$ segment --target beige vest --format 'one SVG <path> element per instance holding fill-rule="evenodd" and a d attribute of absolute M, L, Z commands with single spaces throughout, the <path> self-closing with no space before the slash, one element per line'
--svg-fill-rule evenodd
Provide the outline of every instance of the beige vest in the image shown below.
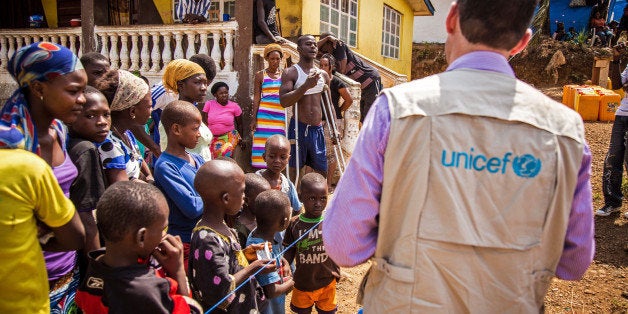
<path fill-rule="evenodd" d="M 562 252 L 567 225 L 583 154 L 584 126 L 577 113 L 554 101 L 522 82 L 499 73 L 465 69 L 443 73 L 386 90 L 391 116 L 390 134 L 385 157 L 377 246 L 370 272 L 365 283 L 363 305 L 366 313 L 533 313 L 539 311 Z"/>

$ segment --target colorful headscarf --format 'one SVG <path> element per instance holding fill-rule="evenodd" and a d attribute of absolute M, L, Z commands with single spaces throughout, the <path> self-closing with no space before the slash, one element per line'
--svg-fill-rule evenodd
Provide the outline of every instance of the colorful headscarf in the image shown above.
<path fill-rule="evenodd" d="M 149 87 L 144 80 L 125 70 L 118 70 L 119 78 L 118 88 L 110 105 L 110 111 L 121 111 L 132 107 L 136 105 L 146 96 L 149 91 Z"/>
<path fill-rule="evenodd" d="M 184 59 L 177 59 L 168 63 L 164 71 L 163 78 L 163 84 L 166 89 L 178 94 L 177 82 L 188 78 L 194 75 L 199 74 L 205 74 L 205 72 L 201 66 L 194 62 Z"/>
<path fill-rule="evenodd" d="M 6 102 L 0 112 L 0 148 L 21 148 L 39 154 L 40 152 L 35 128 L 29 112 L 29 105 L 23 92 L 24 88 L 28 87 L 34 80 L 41 81 L 47 81 L 83 68 L 78 58 L 67 47 L 48 42 L 38 42 L 21 48 L 12 56 L 7 65 L 7 70 L 18 83 L 19 87 Z"/>

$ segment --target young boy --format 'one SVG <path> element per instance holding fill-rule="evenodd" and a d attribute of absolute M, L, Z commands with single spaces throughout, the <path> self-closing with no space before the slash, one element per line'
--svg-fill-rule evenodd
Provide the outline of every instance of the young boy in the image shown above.
<path fill-rule="evenodd" d="M 100 53 L 95 52 L 91 52 L 82 55 L 80 59 L 86 72 L 88 79 L 88 85 L 94 86 L 94 82 L 108 72 L 110 68 L 110 63 L 108 59 Z"/>
<path fill-rule="evenodd" d="M 234 224 L 234 228 L 237 232 L 239 241 L 242 247 L 246 247 L 247 239 L 252 230 L 256 228 L 256 219 L 254 214 L 255 210 L 255 199 L 260 193 L 271 189 L 267 180 L 257 174 L 251 173 L 247 173 L 245 176 L 245 195 L 242 209 Z"/>
<path fill-rule="evenodd" d="M 286 194 L 289 197 L 294 216 L 299 214 L 301 206 L 295 186 L 290 180 L 288 180 L 282 172 L 286 170 L 290 156 L 290 142 L 285 136 L 277 134 L 268 138 L 265 144 L 265 150 L 262 156 L 267 165 L 267 169 L 262 169 L 257 171 L 256 174 L 260 175 L 266 179 L 270 184 L 272 189 L 279 190 Z"/>
<path fill-rule="evenodd" d="M 266 299 L 257 282 L 253 279 L 236 291 L 235 288 L 250 278 L 260 267 L 264 267 L 266 271 L 275 271 L 275 262 L 268 265 L 269 259 L 256 259 L 255 250 L 261 249 L 263 245 L 252 246 L 242 250 L 238 242 L 235 231 L 227 226 L 224 219 L 225 215 L 235 215 L 240 209 L 243 203 L 245 185 L 243 172 L 237 164 L 222 160 L 210 160 L 199 169 L 193 185 L 203 199 L 204 209 L 202 217 L 194 230 L 190 244 L 189 275 L 190 283 L 196 300 L 200 302 L 206 311 L 215 307 L 230 313 L 252 313 L 266 306 Z"/>
<path fill-rule="evenodd" d="M 201 122 L 201 115 L 198 109 L 190 103 L 185 101 L 173 101 L 162 112 L 161 120 L 167 133 L 168 143 L 165 151 L 160 155 L 155 164 L 154 170 L 155 184 L 165 195 L 170 211 L 168 227 L 168 233 L 180 237 L 184 246 L 184 255 L 186 272 L 189 255 L 189 247 L 192 231 L 202 215 L 203 209 L 203 203 L 201 198 L 194 188 L 194 179 L 199 168 L 204 164 L 204 160 L 200 155 L 186 152 L 186 148 L 193 148 L 197 145 L 200 134 L 199 129 Z"/>
<path fill-rule="evenodd" d="M 90 252 L 90 262 L 85 278 L 77 292 L 76 303 L 84 313 L 125 313 L 132 309 L 136 313 L 190 313 L 190 307 L 185 297 L 190 294 L 183 267 L 183 247 L 179 238 L 164 233 L 168 219 L 168 207 L 165 199 L 159 190 L 151 185 L 138 182 L 123 181 L 111 185 L 104 193 L 97 205 L 97 219 L 100 232 L 105 241 L 106 249 Z M 168 277 L 160 278 L 148 264 L 149 257 L 154 257 Z"/>
<path fill-rule="evenodd" d="M 284 242 L 285 247 L 297 239 L 315 225 L 318 226 L 285 253 L 285 257 L 290 263 L 296 258 L 296 270 L 294 274 L 295 287 L 292 293 L 291 309 L 297 313 L 310 313 L 313 305 L 315 305 L 318 313 L 335 313 L 337 308 L 336 295 L 336 283 L 340 276 L 340 269 L 326 254 L 322 236 L 322 215 L 327 203 L 328 189 L 326 179 L 318 173 L 308 173 L 302 178 L 300 188 L 300 198 L 304 205 L 305 212 L 292 220 L 286 231 Z"/>
<path fill-rule="evenodd" d="M 278 259 L 283 249 L 281 241 L 281 238 L 277 239 L 277 235 L 287 227 L 291 216 L 291 209 L 289 200 L 285 194 L 276 190 L 269 190 L 260 193 L 255 200 L 255 215 L 257 226 L 250 234 L 247 241 L 247 245 L 269 242 L 272 244 L 272 258 Z M 294 283 L 291 277 L 284 278 L 280 271 L 276 271 L 268 274 L 257 274 L 256 278 L 264 290 L 265 294 L 269 299 L 269 306 L 261 313 L 268 314 L 278 314 L 285 313 L 285 294 L 292 290 Z M 278 261 L 276 265 L 281 265 Z"/>
<path fill-rule="evenodd" d="M 93 87 L 87 86 L 84 93 L 86 100 L 81 113 L 70 126 L 70 138 L 68 144 L 68 154 L 78 171 L 78 175 L 70 187 L 70 198 L 74 204 L 85 228 L 86 236 L 86 242 L 83 251 L 87 253 L 100 248 L 100 242 L 93 212 L 99 199 L 106 188 L 102 165 L 95 143 L 103 142 L 110 130 L 111 120 L 109 106 L 105 97 L 102 93 Z"/>

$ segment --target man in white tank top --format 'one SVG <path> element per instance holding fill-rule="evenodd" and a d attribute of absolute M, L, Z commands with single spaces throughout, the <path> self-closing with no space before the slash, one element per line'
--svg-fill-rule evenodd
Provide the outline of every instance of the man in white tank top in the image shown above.
<path fill-rule="evenodd" d="M 329 83 L 330 78 L 326 73 L 315 66 L 314 61 L 318 51 L 317 43 L 312 35 L 302 35 L 297 42 L 297 48 L 300 58 L 298 63 L 285 70 L 282 75 L 282 84 L 280 88 L 280 103 L 285 108 L 298 105 L 298 115 L 297 119 L 298 127 L 299 154 L 298 159 L 299 165 L 296 164 L 295 125 L 295 116 L 291 119 L 287 137 L 291 140 L 291 155 L 289 163 L 290 178 L 296 181 L 296 169 L 306 165 L 326 177 L 327 169 L 326 149 L 322 121 L 321 93 L 325 84 Z"/>

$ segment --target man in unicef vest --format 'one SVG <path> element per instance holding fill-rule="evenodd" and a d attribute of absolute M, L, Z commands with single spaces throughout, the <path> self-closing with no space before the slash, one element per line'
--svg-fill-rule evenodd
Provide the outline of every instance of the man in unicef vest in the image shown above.
<path fill-rule="evenodd" d="M 458 0 L 452 4 L 445 25 L 448 35 L 445 47 L 449 68 L 443 73 L 384 90 L 367 116 L 347 170 L 339 183 L 324 221 L 323 235 L 327 253 L 339 266 L 353 266 L 371 259 L 372 266 L 363 283 L 363 305 L 366 313 L 464 313 L 539 312 L 552 277 L 570 280 L 580 279 L 592 261 L 594 250 L 592 203 L 590 180 L 591 154 L 585 141 L 583 123 L 578 114 L 517 79 L 506 58 L 523 51 L 531 37 L 530 23 L 537 0 Z"/>

